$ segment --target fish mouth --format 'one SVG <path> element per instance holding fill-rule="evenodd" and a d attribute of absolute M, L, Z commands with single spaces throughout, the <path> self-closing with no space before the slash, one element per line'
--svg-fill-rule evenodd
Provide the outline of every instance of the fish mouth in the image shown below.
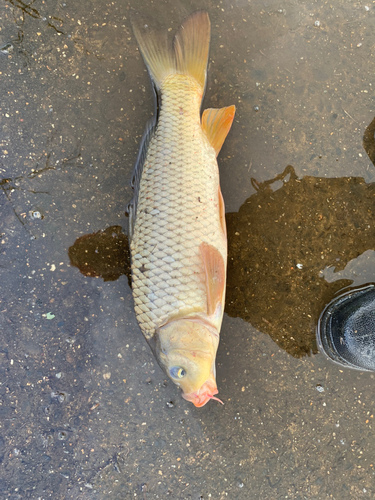
<path fill-rule="evenodd" d="M 196 407 L 203 407 L 208 401 L 212 399 L 218 401 L 222 404 L 225 404 L 219 399 L 214 396 L 219 393 L 215 381 L 210 379 L 204 383 L 198 391 L 186 394 L 183 392 L 182 397 L 188 401 L 192 402 Z"/>

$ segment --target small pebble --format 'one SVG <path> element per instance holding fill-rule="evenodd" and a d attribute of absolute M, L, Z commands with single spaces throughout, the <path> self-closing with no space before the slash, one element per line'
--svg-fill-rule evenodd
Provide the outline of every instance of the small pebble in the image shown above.
<path fill-rule="evenodd" d="M 319 392 L 324 392 L 324 387 L 319 384 L 316 385 L 316 390 Z"/>
<path fill-rule="evenodd" d="M 321 24 L 319 20 L 316 20 L 314 24 L 316 28 L 317 27 L 320 27 L 320 23 Z"/>
<path fill-rule="evenodd" d="M 67 439 L 67 433 L 64 431 L 60 431 L 58 434 L 58 439 L 62 441 Z"/>
<path fill-rule="evenodd" d="M 67 393 L 66 393 L 62 391 L 52 391 L 51 393 L 51 397 L 52 399 L 56 399 L 61 403 L 66 401 L 68 396 Z"/>
<path fill-rule="evenodd" d="M 173 408 L 174 407 L 174 403 L 171 401 L 169 402 L 167 402 L 166 405 L 168 408 Z"/>
<path fill-rule="evenodd" d="M 0 52 L 6 55 L 12 54 L 14 48 L 12 44 L 11 43 L 7 43 L 7 44 L 0 48 Z"/>

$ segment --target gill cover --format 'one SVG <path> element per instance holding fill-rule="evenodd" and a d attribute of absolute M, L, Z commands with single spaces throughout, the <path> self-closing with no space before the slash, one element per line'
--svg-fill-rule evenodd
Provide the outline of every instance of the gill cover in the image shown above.
<path fill-rule="evenodd" d="M 156 355 L 160 364 L 168 376 L 183 392 L 183 396 L 194 403 L 201 402 L 201 397 L 199 401 L 193 396 L 200 393 L 202 388 L 209 387 L 210 397 L 217 393 L 215 378 L 215 363 L 216 353 L 219 341 L 219 337 L 215 328 L 203 322 L 199 317 L 195 319 L 182 319 L 171 322 L 157 330 Z"/>

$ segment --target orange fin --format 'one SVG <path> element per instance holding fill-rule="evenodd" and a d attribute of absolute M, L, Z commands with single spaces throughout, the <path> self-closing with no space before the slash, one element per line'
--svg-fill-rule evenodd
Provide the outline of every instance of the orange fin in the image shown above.
<path fill-rule="evenodd" d="M 225 271 L 225 265 L 224 260 L 220 252 L 213 246 L 204 242 L 200 244 L 200 249 L 203 260 L 206 278 L 207 296 L 207 312 L 209 316 L 214 315 L 217 308 L 222 302 L 225 291 L 225 284 L 226 280 Z"/>
<path fill-rule="evenodd" d="M 221 192 L 220 185 L 218 189 L 219 210 L 220 223 L 222 228 L 222 230 L 226 238 L 227 233 L 226 229 L 225 212 L 225 206 L 223 197 Z"/>
<path fill-rule="evenodd" d="M 231 127 L 235 113 L 235 105 L 219 109 L 211 108 L 204 110 L 202 117 L 202 127 L 210 143 L 215 150 L 217 156 L 218 155 Z"/>

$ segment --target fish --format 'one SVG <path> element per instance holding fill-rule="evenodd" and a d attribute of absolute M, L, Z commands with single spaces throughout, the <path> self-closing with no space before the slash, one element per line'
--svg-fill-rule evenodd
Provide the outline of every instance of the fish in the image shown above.
<path fill-rule="evenodd" d="M 139 325 L 159 364 L 166 374 L 182 392 L 182 397 L 200 408 L 212 399 L 218 401 L 215 362 L 224 310 L 227 260 L 227 239 L 224 202 L 220 187 L 217 156 L 231 127 L 235 112 L 235 106 L 205 110 L 201 116 L 201 104 L 205 90 L 210 39 L 210 21 L 207 11 L 200 10 L 193 13 L 182 23 L 171 44 L 166 33 L 155 32 L 146 25 L 132 20 L 133 30 L 155 91 L 155 114 L 148 123 L 142 138 L 131 182 L 134 192 L 128 207 L 132 284 L 135 314 Z"/>

